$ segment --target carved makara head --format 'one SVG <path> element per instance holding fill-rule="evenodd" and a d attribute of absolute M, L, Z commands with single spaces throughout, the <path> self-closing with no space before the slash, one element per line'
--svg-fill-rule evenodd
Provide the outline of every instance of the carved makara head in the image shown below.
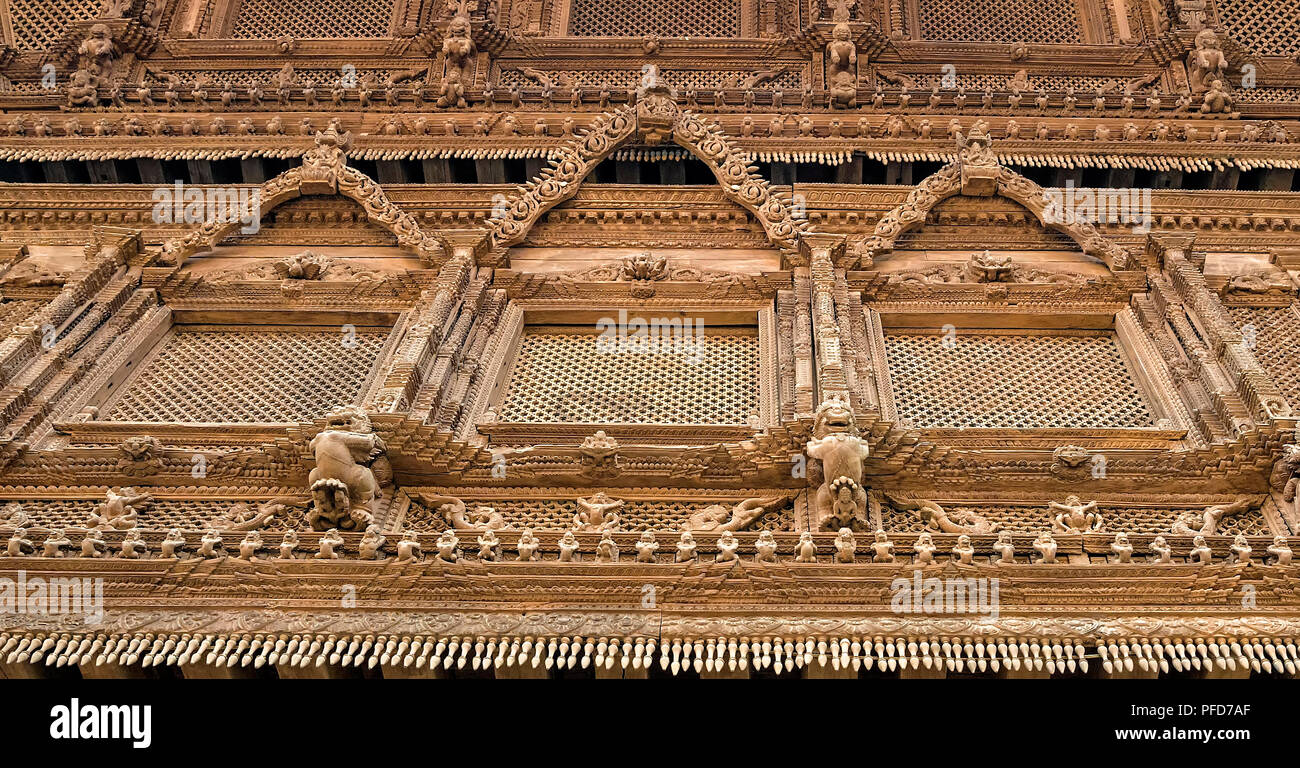
<path fill-rule="evenodd" d="M 330 260 L 321 254 L 308 250 L 285 258 L 274 265 L 277 273 L 283 278 L 288 279 L 315 280 L 321 279 L 329 268 Z"/>
<path fill-rule="evenodd" d="M 656 256 L 648 252 L 644 252 L 623 260 L 621 273 L 623 278 L 629 280 L 664 280 L 668 275 L 668 262 L 666 256 Z"/>
<path fill-rule="evenodd" d="M 1077 468 L 1081 466 L 1089 460 L 1090 453 L 1086 448 L 1070 445 L 1058 447 L 1054 452 L 1053 458 L 1057 461 L 1066 466 L 1072 468 Z"/>
<path fill-rule="evenodd" d="M 814 425 L 814 437 L 819 439 L 831 434 L 843 434 L 856 436 L 858 432 L 855 417 L 848 403 L 838 398 L 833 398 L 823 402 L 817 409 Z"/>
<path fill-rule="evenodd" d="M 364 410 L 354 405 L 348 405 L 335 409 L 326 415 L 326 429 L 365 434 L 372 433 L 372 425 Z"/>
<path fill-rule="evenodd" d="M 158 439 L 151 436 L 132 436 L 123 441 L 119 446 L 119 450 L 128 458 L 133 461 L 145 461 L 153 458 L 154 454 L 161 451 L 161 444 Z"/>
<path fill-rule="evenodd" d="M 973 278 L 978 282 L 1001 282 L 1010 278 L 1013 270 L 1012 257 L 1008 255 L 994 256 L 986 249 L 982 254 L 973 255 L 967 263 L 967 267 Z"/>

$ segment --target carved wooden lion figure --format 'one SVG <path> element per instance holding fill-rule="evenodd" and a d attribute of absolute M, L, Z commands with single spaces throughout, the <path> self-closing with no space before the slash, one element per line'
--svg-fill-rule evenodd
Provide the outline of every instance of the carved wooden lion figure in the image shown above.
<path fill-rule="evenodd" d="M 1275 490 L 1281 491 L 1284 500 L 1290 502 L 1296 500 L 1297 488 L 1300 483 L 1300 445 L 1285 445 L 1283 449 L 1283 454 L 1274 467 L 1272 477 L 1272 484 Z"/>
<path fill-rule="evenodd" d="M 821 460 L 823 465 L 823 482 L 816 492 L 814 508 L 819 529 L 832 530 L 847 527 L 863 530 L 866 525 L 866 493 L 862 486 L 864 460 L 869 456 L 869 446 L 859 435 L 854 416 L 847 402 L 837 399 L 831 399 L 822 403 L 817 412 L 814 424 L 813 439 L 808 442 L 806 450 L 810 457 Z"/>
<path fill-rule="evenodd" d="M 315 503 L 307 518 L 313 530 L 364 530 L 374 518 L 370 506 L 380 493 L 380 486 L 392 476 L 385 453 L 386 449 L 381 439 L 373 433 L 369 419 L 358 406 L 344 406 L 327 415 L 327 428 L 313 438 L 308 446 L 315 456 L 316 466 L 309 475 L 310 490 Z"/>

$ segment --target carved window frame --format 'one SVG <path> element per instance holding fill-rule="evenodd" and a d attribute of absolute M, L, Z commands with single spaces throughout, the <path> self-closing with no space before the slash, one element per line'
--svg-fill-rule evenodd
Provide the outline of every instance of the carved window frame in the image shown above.
<path fill-rule="evenodd" d="M 1164 358 L 1130 306 L 1114 312 L 1090 311 L 1071 313 L 1074 320 L 1070 327 L 1112 333 L 1125 363 L 1155 423 L 1151 426 L 1125 427 L 999 427 L 959 428 L 911 426 L 937 443 L 975 447 L 1049 448 L 1069 443 L 1090 448 L 1122 448 L 1171 450 L 1188 447 L 1195 421 L 1179 396 Z M 949 315 L 981 318 L 984 324 L 959 326 L 972 331 L 984 328 L 1029 335 L 1051 335 L 1053 329 L 1042 324 L 1042 313 L 990 306 L 973 310 L 969 307 L 909 307 L 893 304 L 888 308 L 892 319 L 885 322 L 880 311 L 864 298 L 868 354 L 876 374 L 881 420 L 896 423 L 900 417 L 894 393 L 893 376 L 887 357 L 885 336 L 887 331 L 897 328 L 935 331 L 949 321 Z"/>
<path fill-rule="evenodd" d="M 681 300 L 669 307 L 622 301 L 533 299 L 511 298 L 488 344 L 483 363 L 484 379 L 457 432 L 457 439 L 487 438 L 490 444 L 504 443 L 575 442 L 602 428 L 624 440 L 698 444 L 746 439 L 755 430 L 747 424 L 728 425 L 683 423 L 673 424 L 626 422 L 592 424 L 582 423 L 533 423 L 497 422 L 484 426 L 479 423 L 484 414 L 498 413 L 514 369 L 523 337 L 529 327 L 577 323 L 556 321 L 570 313 L 595 314 L 605 313 L 616 316 L 620 309 L 652 315 L 657 312 L 720 318 L 718 325 L 755 328 L 758 340 L 757 409 L 763 425 L 775 425 L 781 422 L 781 392 L 777 312 L 773 301 L 756 301 L 725 305 L 709 300 Z"/>
<path fill-rule="evenodd" d="M 1077 9 L 1082 39 L 1077 43 L 1071 43 L 1068 45 L 1103 45 L 1117 43 L 1111 0 L 1071 0 Z M 902 11 L 904 27 L 908 38 L 920 42 L 948 44 L 968 44 L 986 46 L 991 44 L 1006 45 L 1003 41 L 968 40 L 964 41 L 932 40 L 921 36 L 921 21 L 920 0 L 897 0 L 904 4 Z M 1037 43 L 1027 40 L 1025 44 L 1060 45 L 1056 43 Z"/>

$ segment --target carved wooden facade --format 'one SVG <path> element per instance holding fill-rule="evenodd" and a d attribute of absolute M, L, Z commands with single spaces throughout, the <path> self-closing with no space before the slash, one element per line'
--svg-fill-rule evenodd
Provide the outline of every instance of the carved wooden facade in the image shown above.
<path fill-rule="evenodd" d="M 1300 52 L 1294 10 L 1285 0 L 663 0 L 0 0 L 0 316 L 0 579 L 102 578 L 104 614 L 0 612 L 0 674 L 112 676 L 402 676 L 690 675 L 1294 676 L 1300 661 L 1296 418 L 1300 402 Z M 997 583 L 994 612 L 900 612 L 898 578 Z"/>

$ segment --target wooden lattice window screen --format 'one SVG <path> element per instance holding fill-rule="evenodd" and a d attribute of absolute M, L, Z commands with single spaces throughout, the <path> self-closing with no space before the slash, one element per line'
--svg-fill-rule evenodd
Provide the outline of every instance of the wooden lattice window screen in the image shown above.
<path fill-rule="evenodd" d="M 1253 53 L 1265 56 L 1292 56 L 1300 52 L 1300 8 L 1294 0 L 1218 0 L 1218 8 L 1224 29 L 1236 40 Z"/>
<path fill-rule="evenodd" d="M 7 4 L 13 31 L 13 46 L 20 51 L 35 51 L 44 50 L 62 38 L 68 24 L 97 18 L 103 0 L 8 0 Z"/>
<path fill-rule="evenodd" d="M 243 0 L 239 5 L 228 37 L 240 39 L 266 39 L 287 36 L 298 38 L 376 38 L 389 36 L 395 0 Z"/>
<path fill-rule="evenodd" d="M 954 41 L 1060 43 L 1085 43 L 1084 26 L 1081 17 L 1081 6 L 1074 0 L 930 0 L 916 0 L 920 38 L 926 40 Z"/>
<path fill-rule="evenodd" d="M 573 0 L 569 12 L 569 35 L 584 37 L 641 37 L 645 36 L 723 38 L 740 36 L 742 27 L 741 0 L 713 0 L 707 3 L 696 0 L 656 0 L 649 2 L 642 0 Z"/>

